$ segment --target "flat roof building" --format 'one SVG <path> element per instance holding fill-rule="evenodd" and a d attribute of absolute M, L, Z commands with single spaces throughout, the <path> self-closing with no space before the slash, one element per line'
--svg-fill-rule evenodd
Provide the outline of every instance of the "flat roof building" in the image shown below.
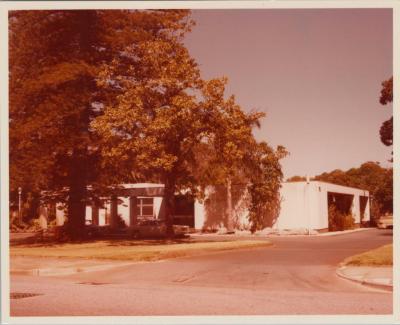
<path fill-rule="evenodd" d="M 370 202 L 369 191 L 317 181 L 302 181 L 300 182 L 283 182 L 280 191 L 281 201 L 279 215 L 269 226 L 274 229 L 285 230 L 303 229 L 310 230 L 326 231 L 330 229 L 329 218 L 329 207 L 333 206 L 344 215 L 352 215 L 356 226 L 370 221 Z M 101 198 L 101 204 L 93 202 L 88 204 L 86 210 L 86 222 L 98 225 L 116 225 L 122 219 L 126 226 L 131 226 L 144 219 L 164 219 L 164 188 L 163 184 L 143 183 L 139 184 L 123 184 L 113 191 L 114 197 Z M 174 214 L 174 223 L 186 225 L 197 230 L 210 229 L 215 229 L 223 226 L 225 219 L 225 202 L 223 198 L 213 197 L 217 205 L 212 214 L 207 206 L 207 196 L 203 202 L 181 195 L 176 196 L 176 210 Z M 239 229 L 249 229 L 249 225 L 246 193 L 244 189 L 233 203 L 234 210 L 235 226 Z M 61 207 L 57 211 L 57 224 L 63 224 L 63 211 Z M 212 193 L 213 187 L 210 187 L 208 193 Z"/>

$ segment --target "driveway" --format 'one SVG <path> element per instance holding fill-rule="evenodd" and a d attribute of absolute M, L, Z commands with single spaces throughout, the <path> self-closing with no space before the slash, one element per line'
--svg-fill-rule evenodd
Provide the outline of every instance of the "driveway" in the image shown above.
<path fill-rule="evenodd" d="M 371 230 L 336 236 L 316 237 L 280 237 L 270 238 L 275 245 L 271 248 L 260 248 L 216 253 L 208 255 L 118 267 L 105 271 L 76 274 L 71 276 L 55 277 L 11 276 L 11 291 L 15 293 L 34 293 L 38 296 L 11 300 L 11 315 L 16 316 L 121 315 L 275 315 L 308 314 L 392 314 L 392 294 L 363 286 L 337 277 L 335 271 L 337 264 L 347 257 L 392 242 L 392 231 L 371 229 Z"/>

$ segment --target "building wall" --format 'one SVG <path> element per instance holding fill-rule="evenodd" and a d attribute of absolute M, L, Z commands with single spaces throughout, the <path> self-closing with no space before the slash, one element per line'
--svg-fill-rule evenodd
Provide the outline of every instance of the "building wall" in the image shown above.
<path fill-rule="evenodd" d="M 369 197 L 369 192 L 362 190 L 338 185 L 315 181 L 307 182 L 297 182 L 283 183 L 280 191 L 281 195 L 281 207 L 279 216 L 273 228 L 282 230 L 287 229 L 309 229 L 320 230 L 328 228 L 328 192 L 353 195 L 352 211 L 356 223 L 360 223 L 360 196 L 364 196 Z M 202 229 L 207 219 L 204 205 L 197 202 L 195 204 L 195 229 Z M 368 200 L 364 215 L 363 221 L 370 221 L 369 200 Z M 246 217 L 248 212 L 244 211 L 240 219 L 242 223 L 246 222 Z"/>
<path fill-rule="evenodd" d="M 200 202 L 196 200 L 195 203 L 194 207 L 195 223 L 195 229 L 200 230 L 202 229 L 205 223 L 205 218 L 206 216 L 204 203 L 200 203 Z"/>
<path fill-rule="evenodd" d="M 164 202 L 163 197 L 154 197 L 154 202 L 153 200 L 154 208 L 154 215 L 155 215 L 157 219 L 163 219 L 165 214 L 165 206 Z"/>
<path fill-rule="evenodd" d="M 129 226 L 130 221 L 129 218 L 129 210 L 130 212 L 129 203 L 129 197 L 118 197 L 118 203 L 119 201 L 118 208 L 118 212 L 117 212 L 122 218 L 127 226 Z"/>
<path fill-rule="evenodd" d="M 121 216 L 127 226 L 130 226 L 130 205 L 129 207 L 130 202 L 129 197 L 117 197 L 118 201 L 117 214 Z M 153 197 L 153 206 L 154 216 L 159 219 L 162 219 L 165 213 L 164 209 L 164 202 L 162 197 Z M 107 224 L 106 219 L 106 214 L 110 214 L 111 208 L 111 203 L 104 203 L 104 208 L 99 208 L 99 225 L 103 226 Z M 87 204 L 86 209 L 85 220 L 91 223 L 92 219 L 92 206 Z"/>
<path fill-rule="evenodd" d="M 361 190 L 338 185 L 314 181 L 307 182 L 301 182 L 283 183 L 280 191 L 281 195 L 281 208 L 279 216 L 272 228 L 281 229 L 315 229 L 319 230 L 328 228 L 328 192 L 348 194 L 353 196 L 352 212 L 355 217 L 355 222 L 366 221 L 370 221 L 369 200 L 367 201 L 363 220 L 360 220 L 360 196 L 369 197 L 368 191 Z M 201 230 L 207 222 L 207 216 L 204 204 L 195 200 L 194 207 L 194 213 L 195 217 L 194 224 L 195 228 Z M 119 201 L 117 212 L 123 219 L 128 226 L 130 217 L 129 197 L 118 197 Z M 154 215 L 161 220 L 164 216 L 164 199 L 160 196 L 155 196 L 153 200 Z M 248 211 L 236 207 L 243 200 L 239 200 L 234 208 L 237 220 L 242 227 L 246 227 Z M 106 225 L 110 218 L 106 218 L 106 214 L 109 215 L 111 211 L 111 202 L 106 202 L 103 208 L 99 208 L 99 225 Z M 87 205 L 86 212 L 86 220 L 92 221 L 92 207 Z M 61 224 L 63 218 L 62 211 L 57 212 L 57 222 Z"/>
<path fill-rule="evenodd" d="M 59 226 L 63 226 L 65 221 L 65 218 L 64 205 L 60 203 L 57 203 L 56 206 L 56 225 Z"/>
<path fill-rule="evenodd" d="M 307 222 L 304 218 L 306 214 L 307 205 L 306 204 L 306 189 L 301 182 L 296 183 L 283 183 L 281 189 L 281 207 L 279 217 L 276 222 L 273 228 L 280 229 L 292 229 L 305 227 Z"/>

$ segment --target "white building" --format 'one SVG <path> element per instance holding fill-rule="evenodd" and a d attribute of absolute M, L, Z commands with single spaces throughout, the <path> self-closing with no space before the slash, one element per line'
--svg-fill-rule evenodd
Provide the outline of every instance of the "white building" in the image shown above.
<path fill-rule="evenodd" d="M 370 221 L 370 200 L 368 191 L 317 181 L 312 181 L 308 182 L 304 182 L 284 183 L 282 187 L 282 195 L 283 201 L 281 207 L 281 212 L 275 227 L 283 230 L 302 226 L 308 229 L 312 229 L 319 230 L 328 229 L 328 208 L 330 204 L 334 204 L 345 213 L 352 213 L 356 224 L 366 223 Z M 293 218 L 295 214 L 299 218 Z"/>
<path fill-rule="evenodd" d="M 329 228 L 328 208 L 330 204 L 335 204 L 342 212 L 353 215 L 356 224 L 368 223 L 370 219 L 370 200 L 368 191 L 317 181 L 302 182 L 283 182 L 280 192 L 281 196 L 281 207 L 279 215 L 272 227 L 280 230 L 303 229 L 325 231 Z M 163 200 L 164 184 L 143 183 L 141 184 L 124 184 L 117 190 L 118 196 L 111 198 L 103 198 L 102 203 L 88 205 L 86 209 L 86 221 L 91 224 L 116 226 L 119 221 L 119 216 L 129 226 L 135 224 L 140 220 L 151 218 L 164 219 L 164 209 Z M 205 204 L 195 200 L 188 200 L 184 197 L 177 196 L 174 223 L 179 224 L 185 224 L 199 231 L 210 226 L 210 221 Z M 248 226 L 248 212 L 246 208 L 237 209 L 238 204 L 243 206 L 243 200 L 239 199 L 234 206 L 236 213 L 236 219 L 242 227 Z M 223 208 L 216 223 L 214 219 L 212 225 L 223 226 L 224 210 Z M 58 224 L 62 223 L 62 210 L 58 208 L 57 213 Z"/>
<path fill-rule="evenodd" d="M 370 200 L 368 191 L 317 181 L 305 181 L 303 182 L 283 182 L 280 190 L 281 198 L 281 206 L 279 215 L 272 227 L 272 228 L 282 230 L 303 229 L 325 231 L 329 228 L 328 208 L 330 204 L 334 204 L 340 210 L 346 214 L 352 214 L 355 220 L 355 224 L 358 225 L 370 222 Z M 204 205 L 199 205 L 195 209 L 195 224 L 197 229 L 201 229 L 207 222 L 207 214 Z M 246 225 L 247 221 L 248 211 L 242 209 L 236 217 L 241 225 Z"/>

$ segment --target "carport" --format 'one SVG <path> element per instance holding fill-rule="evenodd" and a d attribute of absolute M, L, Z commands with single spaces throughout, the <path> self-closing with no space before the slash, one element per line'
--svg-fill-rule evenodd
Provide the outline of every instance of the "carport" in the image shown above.
<path fill-rule="evenodd" d="M 292 229 L 305 228 L 311 230 L 327 231 L 329 227 L 329 206 L 333 204 L 342 214 L 352 214 L 354 218 L 356 226 L 369 222 L 370 218 L 370 203 L 369 192 L 365 190 L 317 181 L 306 181 L 302 182 L 287 182 L 282 184 L 281 195 L 282 198 L 280 214 L 274 227 L 278 229 Z"/>

